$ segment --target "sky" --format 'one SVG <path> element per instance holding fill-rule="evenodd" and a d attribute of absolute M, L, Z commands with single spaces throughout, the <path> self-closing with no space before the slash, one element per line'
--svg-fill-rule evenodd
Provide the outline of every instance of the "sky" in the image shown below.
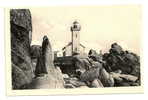
<path fill-rule="evenodd" d="M 53 51 L 60 50 L 71 41 L 71 35 L 70 28 L 73 22 L 76 20 L 80 23 L 81 27 L 80 36 L 80 41 L 86 48 L 86 52 L 87 52 L 91 49 L 93 49 L 99 52 L 101 50 L 104 52 L 108 52 L 112 43 L 117 43 L 122 46 L 124 50 L 127 50 L 140 54 L 141 34 L 141 6 L 139 5 L 110 5 L 106 6 L 57 6 L 37 8 L 32 8 L 30 9 L 32 16 L 32 23 L 33 27 L 32 36 L 32 45 L 36 44 L 41 46 L 42 42 L 43 35 L 47 35 L 52 45 Z"/>

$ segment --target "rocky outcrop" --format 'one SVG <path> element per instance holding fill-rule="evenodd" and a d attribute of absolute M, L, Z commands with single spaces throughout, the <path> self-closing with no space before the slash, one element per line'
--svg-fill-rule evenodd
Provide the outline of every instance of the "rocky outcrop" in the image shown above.
<path fill-rule="evenodd" d="M 111 46 L 111 50 L 110 48 L 109 53 L 101 54 L 103 53 L 98 54 L 95 50 L 91 49 L 89 52 L 88 57 L 84 58 L 82 58 L 78 56 L 74 56 L 74 59 L 76 68 L 76 72 L 79 77 L 80 80 L 86 83 L 90 83 L 88 84 L 86 84 L 90 87 L 104 87 L 123 86 L 139 86 L 140 84 L 140 57 L 133 53 L 128 51 L 124 51 L 121 46 L 116 43 L 114 43 Z"/>
<path fill-rule="evenodd" d="M 10 14 L 11 35 L 11 49 L 12 69 L 12 88 L 15 89 L 37 89 L 46 88 L 44 89 L 53 88 L 64 88 L 64 83 L 61 71 L 59 68 L 60 67 L 55 67 L 53 63 L 53 57 L 51 45 L 49 41 L 47 36 L 43 38 L 43 42 L 42 47 L 38 45 L 34 45 L 30 47 L 32 35 L 32 25 L 31 14 L 29 10 L 27 9 L 11 9 Z M 35 76 L 36 74 L 36 78 Z"/>
<path fill-rule="evenodd" d="M 32 82 L 28 87 L 30 89 L 38 89 L 45 88 L 43 89 L 54 88 L 64 88 L 64 81 L 62 75 L 62 73 L 59 67 L 55 67 L 53 63 L 53 54 L 51 46 L 47 36 L 44 36 L 43 39 L 42 46 L 40 50 L 39 48 L 39 55 L 37 55 L 37 62 L 35 70 L 35 75 L 36 77 L 34 78 Z"/>
<path fill-rule="evenodd" d="M 41 75 L 33 79 L 32 83 L 27 86 L 29 90 L 30 89 L 49 89 L 60 88 L 64 88 L 64 82 L 61 71 L 59 71 L 61 70 L 57 67 L 53 68 L 52 70 L 48 71 L 48 74 L 39 74 Z"/>
<path fill-rule="evenodd" d="M 30 11 L 26 9 L 11 9 L 10 12 L 10 19 L 11 37 L 11 50 L 12 68 L 12 88 L 15 89 L 19 89 L 26 84 L 28 84 L 32 81 L 33 75 L 31 59 L 30 54 L 30 47 L 32 31 L 32 24 Z"/>
<path fill-rule="evenodd" d="M 105 66 L 105 69 L 109 72 L 116 72 L 118 70 L 122 71 L 119 73 L 121 74 L 119 79 L 122 79 L 126 80 L 125 84 L 120 84 L 118 83 L 124 83 L 124 82 L 120 80 L 120 82 L 115 77 L 115 80 L 117 80 L 115 84 L 115 85 L 120 86 L 127 85 L 125 86 L 129 85 L 129 86 L 133 84 L 133 83 L 135 84 L 134 82 L 130 83 L 128 83 L 129 79 L 126 79 L 132 76 L 132 78 L 135 77 L 138 79 L 134 81 L 137 82 L 135 83 L 140 85 L 140 57 L 134 53 L 133 52 L 125 51 L 123 50 L 121 46 L 116 43 L 113 43 L 111 46 L 111 50 L 110 48 L 109 53 L 105 53 L 103 56 L 103 60 L 106 62 L 104 68 Z M 125 78 L 125 74 L 127 75 Z M 131 80 L 129 81 L 131 82 Z M 122 78 L 121 77 L 122 75 Z"/>
<path fill-rule="evenodd" d="M 140 57 L 138 56 L 134 53 L 128 51 L 124 51 L 121 47 L 121 46 L 116 43 L 115 43 L 113 44 L 112 45 L 110 50 L 108 51 L 110 51 L 107 55 L 107 53 L 103 55 L 103 59 L 106 63 L 107 68 L 106 66 L 107 71 L 115 71 L 120 69 L 122 72 L 122 73 L 126 74 L 130 74 L 135 75 L 139 77 L 140 75 Z"/>

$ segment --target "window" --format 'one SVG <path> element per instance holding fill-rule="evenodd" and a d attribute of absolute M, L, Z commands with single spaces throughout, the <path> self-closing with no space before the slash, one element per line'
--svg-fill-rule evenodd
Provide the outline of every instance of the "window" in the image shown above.
<path fill-rule="evenodd" d="M 77 25 L 74 25 L 74 28 L 77 28 Z"/>

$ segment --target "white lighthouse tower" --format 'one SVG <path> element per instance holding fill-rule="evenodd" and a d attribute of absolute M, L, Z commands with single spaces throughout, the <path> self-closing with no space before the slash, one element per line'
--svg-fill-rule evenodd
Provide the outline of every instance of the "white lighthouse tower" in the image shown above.
<path fill-rule="evenodd" d="M 85 47 L 86 46 L 83 46 L 80 42 L 80 32 L 81 28 L 80 24 L 76 21 L 75 20 L 72 24 L 71 28 L 70 26 L 71 36 L 71 40 L 66 46 L 62 48 L 63 54 L 63 56 L 72 56 L 76 54 L 83 55 L 84 55 Z"/>
<path fill-rule="evenodd" d="M 72 38 L 72 54 L 78 53 L 79 55 L 80 51 L 80 36 L 79 31 L 80 33 L 81 28 L 80 24 L 76 21 L 74 21 L 72 27 L 71 25 L 71 30 L 72 36 L 71 34 Z"/>

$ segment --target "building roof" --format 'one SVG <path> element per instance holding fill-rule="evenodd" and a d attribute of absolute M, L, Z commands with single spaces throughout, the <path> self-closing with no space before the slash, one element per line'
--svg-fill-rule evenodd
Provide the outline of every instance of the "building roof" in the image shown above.
<path fill-rule="evenodd" d="M 75 24 L 79 24 L 76 20 L 72 23 Z"/>
<path fill-rule="evenodd" d="M 66 46 L 61 49 L 63 50 L 67 47 L 73 44 L 71 43 L 73 42 L 69 42 Z M 86 47 L 80 43 L 80 47 L 81 45 L 84 49 Z"/>
<path fill-rule="evenodd" d="M 80 47 L 81 45 L 84 49 L 86 47 L 80 43 Z"/>
<path fill-rule="evenodd" d="M 72 42 L 69 42 L 66 46 L 61 49 L 64 50 L 64 49 L 72 44 Z"/>

